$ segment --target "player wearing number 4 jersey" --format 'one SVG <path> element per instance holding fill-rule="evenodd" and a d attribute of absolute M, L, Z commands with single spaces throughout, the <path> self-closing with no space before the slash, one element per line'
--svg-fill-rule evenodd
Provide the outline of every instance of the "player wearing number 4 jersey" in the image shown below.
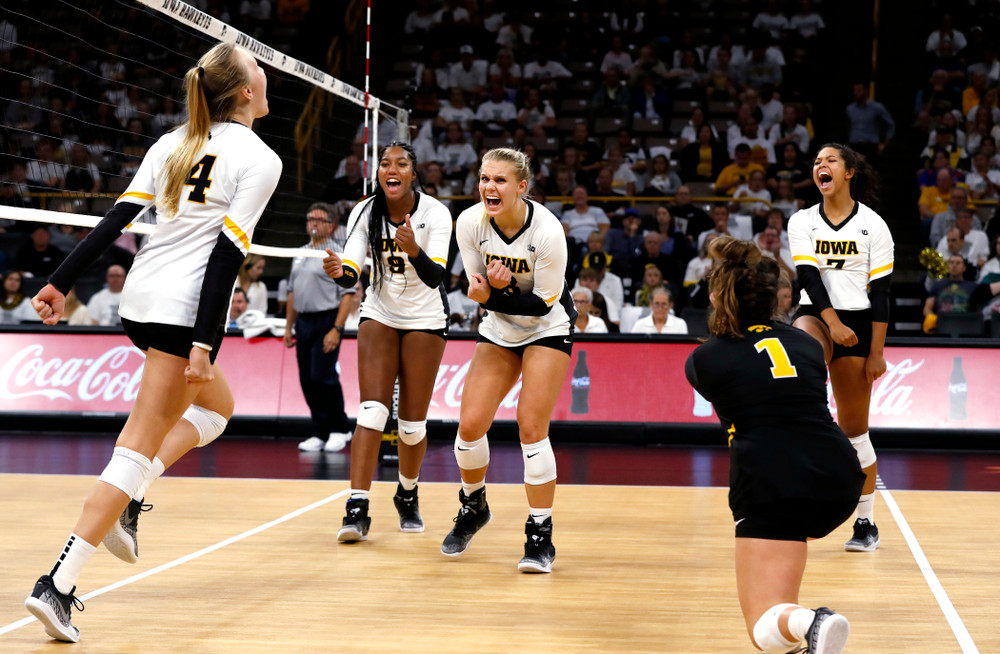
<path fill-rule="evenodd" d="M 556 551 L 552 543 L 552 510 L 556 481 L 556 461 L 548 436 L 549 422 L 569 365 L 576 312 L 565 282 L 567 251 L 564 232 L 558 219 L 543 206 L 527 199 L 531 169 L 527 157 L 518 150 L 499 148 L 485 153 L 480 173 L 479 193 L 483 201 L 464 211 L 457 220 L 456 236 L 470 284 L 468 296 L 486 309 L 463 395 L 455 454 L 462 476 L 461 505 L 454 527 L 442 543 L 442 554 L 457 557 L 467 549 L 474 534 L 492 519 L 485 497 L 485 476 L 490 457 L 486 433 L 503 399 L 521 376 L 517 418 L 524 464 L 524 483 L 529 506 L 524 554 L 517 567 L 524 572 L 550 573 Z"/>
<path fill-rule="evenodd" d="M 351 492 L 338 536 L 338 542 L 366 541 L 371 521 L 368 515 L 370 489 L 397 376 L 399 381 L 399 482 L 394 500 L 403 532 L 423 532 L 424 526 L 418 509 L 417 482 L 426 447 L 426 418 L 437 373 L 444 351 L 448 309 L 443 283 L 452 228 L 451 212 L 434 198 L 415 190 L 417 158 L 409 145 L 393 143 L 383 148 L 379 156 L 378 185 L 372 198 L 361 201 L 350 214 L 346 247 L 342 257 L 328 250 L 323 269 L 341 285 L 352 289 L 359 279 L 368 249 L 372 255 L 371 284 L 360 309 L 358 336 L 358 359 L 360 398 L 356 431 L 351 443 Z"/>
<path fill-rule="evenodd" d="M 82 607 L 73 595 L 77 576 L 102 540 L 111 553 L 131 563 L 137 559 L 136 527 L 146 490 L 154 479 L 192 447 L 206 445 L 221 434 L 233 412 L 233 395 L 215 359 L 221 343 L 233 287 L 256 225 L 277 184 L 281 169 L 280 159 L 249 129 L 254 119 L 267 114 L 266 77 L 252 55 L 227 43 L 212 48 L 185 76 L 189 121 L 161 138 L 148 152 L 127 190 L 89 236 L 71 253 L 32 302 L 45 324 L 56 324 L 63 310 L 64 297 L 80 274 L 119 236 L 122 230 L 155 202 L 158 224 L 148 243 L 138 252 L 122 294 L 120 312 L 127 335 L 146 355 L 142 379 L 134 407 L 118 439 L 111 459 L 84 505 L 83 512 L 50 574 L 40 578 L 25 603 L 54 639 L 76 642 L 80 634 L 70 621 L 71 606 Z"/>
<path fill-rule="evenodd" d="M 807 539 L 824 537 L 845 521 L 854 509 L 864 480 L 859 461 L 847 438 L 833 421 L 827 406 L 823 352 L 814 339 L 802 331 L 770 320 L 777 302 L 778 264 L 763 256 L 754 244 L 724 236 L 712 242 L 713 268 L 708 282 L 712 309 L 708 323 L 712 337 L 689 356 L 684 370 L 691 385 L 712 403 L 728 436 L 731 462 L 729 502 L 735 522 L 735 560 L 738 595 L 748 631 L 755 646 L 770 654 L 799 652 L 802 640 L 810 654 L 840 654 L 846 642 L 850 628 L 845 618 L 823 607 L 812 611 L 797 604 L 807 554 Z"/>
<path fill-rule="evenodd" d="M 804 287 L 799 310 L 793 321 L 794 326 L 806 331 L 821 343 L 829 366 L 831 385 L 837 407 L 838 424 L 852 441 L 866 475 L 866 483 L 858 505 L 853 537 L 844 545 L 847 551 L 873 551 L 879 547 L 879 534 L 873 518 L 874 495 L 877 469 L 876 455 L 869 438 L 869 410 L 872 384 L 887 370 L 883 352 L 888 320 L 890 278 L 893 268 L 893 240 L 885 221 L 868 206 L 876 201 L 876 177 L 870 166 L 849 147 L 837 144 L 827 144 L 820 149 L 813 163 L 813 178 L 823 197 L 823 202 L 791 216 L 788 230 L 790 247 L 798 276 Z"/>

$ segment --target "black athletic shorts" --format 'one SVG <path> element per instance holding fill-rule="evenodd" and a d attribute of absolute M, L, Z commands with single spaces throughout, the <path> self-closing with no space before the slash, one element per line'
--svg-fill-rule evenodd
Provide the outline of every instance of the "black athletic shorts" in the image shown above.
<path fill-rule="evenodd" d="M 448 332 L 448 327 L 436 330 L 428 329 L 403 329 L 395 328 L 368 317 L 359 319 L 359 325 L 367 321 L 372 320 L 397 331 L 397 332 L 401 338 L 408 333 L 425 333 L 441 337 L 442 339 L 446 339 Z"/>
<path fill-rule="evenodd" d="M 166 324 L 137 322 L 122 318 L 122 325 L 127 335 L 135 346 L 144 352 L 150 348 L 185 359 L 189 358 L 193 340 L 193 328 Z M 211 364 L 215 362 L 225 332 L 221 328 L 209 356 Z"/>
<path fill-rule="evenodd" d="M 831 360 L 843 357 L 856 357 L 867 358 L 870 354 L 872 335 L 872 312 L 870 308 L 861 310 L 850 311 L 844 310 L 835 310 L 842 323 L 852 329 L 858 338 L 857 344 L 851 347 L 846 347 L 833 342 L 833 351 Z M 825 323 L 819 311 L 812 305 L 800 305 L 792 320 L 793 324 L 800 316 L 812 316 Z"/>
<path fill-rule="evenodd" d="M 811 538 L 821 538 L 829 534 L 851 517 L 857 506 L 857 500 L 847 500 L 835 502 L 797 498 L 791 498 L 785 501 L 747 507 L 739 514 L 734 513 L 736 537 L 789 541 L 805 541 Z"/>
<path fill-rule="evenodd" d="M 478 337 L 477 342 L 489 343 L 513 352 L 522 357 L 527 347 L 536 346 L 551 348 L 565 353 L 571 356 L 572 346 L 572 331 L 570 334 L 553 336 L 542 338 L 520 346 L 512 347 L 501 345 L 492 341 L 481 334 Z"/>

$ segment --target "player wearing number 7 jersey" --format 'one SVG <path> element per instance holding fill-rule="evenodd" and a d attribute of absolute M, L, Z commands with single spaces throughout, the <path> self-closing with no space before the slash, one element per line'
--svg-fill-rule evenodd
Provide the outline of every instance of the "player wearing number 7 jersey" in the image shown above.
<path fill-rule="evenodd" d="M 777 302 L 778 265 L 752 243 L 725 236 L 715 240 L 710 249 L 715 262 L 709 278 L 711 338 L 688 357 L 685 371 L 690 384 L 712 403 L 728 436 L 731 457 L 729 502 L 735 523 L 735 560 L 738 595 L 748 632 L 756 648 L 772 654 L 797 651 L 804 639 L 809 654 L 840 654 L 850 629 L 846 619 L 826 608 L 811 610 L 798 605 L 799 590 L 807 557 L 807 539 L 824 537 L 851 516 L 865 478 L 851 444 L 832 419 L 826 399 L 826 369 L 821 346 L 805 332 L 770 320 Z"/>
<path fill-rule="evenodd" d="M 821 343 L 829 366 L 831 385 L 836 402 L 838 423 L 854 445 L 867 478 L 858 506 L 853 537 L 844 545 L 847 551 L 873 551 L 879 547 L 879 538 L 873 515 L 877 467 L 876 456 L 869 437 L 869 411 L 872 383 L 887 370 L 883 350 L 888 321 L 890 277 L 893 269 L 893 238 L 884 220 L 869 207 L 876 201 L 876 175 L 864 159 L 846 145 L 828 144 L 820 149 L 813 163 L 813 179 L 823 197 L 823 202 L 791 216 L 788 229 L 790 249 L 804 292 L 793 325 L 806 331 Z"/>
<path fill-rule="evenodd" d="M 353 288 L 361 275 L 367 250 L 372 256 L 371 283 L 361 306 L 357 341 L 360 403 L 351 454 L 351 492 L 338 536 L 338 542 L 366 541 L 371 521 L 368 516 L 369 494 L 384 428 L 389 415 L 395 380 L 399 379 L 399 483 L 394 500 L 403 532 L 423 532 L 424 526 L 418 509 L 417 483 L 426 445 L 426 417 L 445 344 L 449 312 L 443 283 L 452 228 L 451 214 L 441 202 L 415 189 L 417 161 L 413 149 L 407 144 L 391 143 L 380 151 L 377 187 L 372 197 L 359 202 L 349 215 L 347 240 L 343 257 L 333 252 L 324 261 L 324 270 L 342 286 Z"/>

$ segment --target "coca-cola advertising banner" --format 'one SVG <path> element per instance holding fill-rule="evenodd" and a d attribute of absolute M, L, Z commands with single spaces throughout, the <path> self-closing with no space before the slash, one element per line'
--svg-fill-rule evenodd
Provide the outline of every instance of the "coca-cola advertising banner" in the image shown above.
<path fill-rule="evenodd" d="M 0 413 L 58 412 L 87 415 L 125 414 L 129 411 L 138 391 L 145 357 L 123 335 L 36 333 L 0 333 Z M 577 342 L 552 420 L 621 423 L 708 423 L 716 421 L 711 406 L 688 385 L 683 372 L 684 362 L 696 344 L 642 342 Z M 873 427 L 995 429 L 1000 422 L 1000 405 L 992 391 L 1000 361 L 1000 351 L 988 349 L 890 347 L 885 351 L 889 371 L 874 385 L 870 418 Z M 309 417 L 300 389 L 295 354 L 276 338 L 245 339 L 227 336 L 218 360 L 236 396 L 236 417 Z M 474 341 L 454 340 L 448 342 L 437 376 L 428 417 L 433 420 L 458 420 L 466 376 L 475 346 Z M 348 415 L 355 415 L 359 401 L 356 340 L 345 339 L 340 354 L 341 377 Z M 504 399 L 497 413 L 498 420 L 514 420 L 521 387 L 519 380 Z M 837 412 L 831 396 L 831 411 Z"/>

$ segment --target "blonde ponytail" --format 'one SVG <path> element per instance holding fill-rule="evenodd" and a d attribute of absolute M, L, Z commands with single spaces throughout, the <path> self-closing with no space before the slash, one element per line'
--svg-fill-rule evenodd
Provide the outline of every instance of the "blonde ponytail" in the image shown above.
<path fill-rule="evenodd" d="M 195 158 L 207 145 L 211 123 L 229 121 L 235 112 L 240 91 L 250 83 L 250 74 L 247 68 L 236 55 L 236 47 L 228 43 L 220 43 L 207 52 L 199 61 L 197 66 L 188 70 L 185 76 L 188 116 L 188 121 L 182 126 L 186 131 L 180 144 L 167 159 L 161 175 L 162 191 L 157 199 L 158 209 L 168 218 L 174 218 L 178 212 L 182 190 L 196 163 Z"/>

